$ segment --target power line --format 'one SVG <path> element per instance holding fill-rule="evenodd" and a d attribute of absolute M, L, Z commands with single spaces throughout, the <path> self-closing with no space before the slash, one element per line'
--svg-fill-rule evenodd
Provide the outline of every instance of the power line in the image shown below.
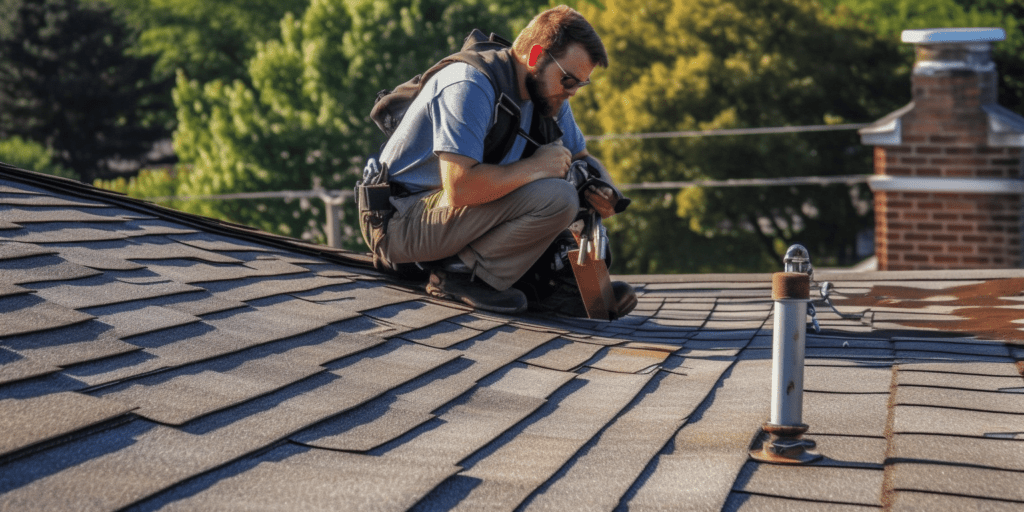
<path fill-rule="evenodd" d="M 214 200 L 257 199 L 293 199 L 318 198 L 335 200 L 348 198 L 353 196 L 354 192 L 350 190 L 335 191 L 319 190 L 293 190 L 291 191 L 256 192 L 213 195 L 179 196 L 143 197 L 143 199 L 157 202 L 163 201 Z"/>
<path fill-rule="evenodd" d="M 624 134 L 611 134 L 591 136 L 583 136 L 587 142 L 597 142 L 606 140 L 631 139 L 683 138 L 688 137 L 771 134 L 855 130 L 866 127 L 869 123 L 860 123 L 856 124 L 818 125 L 780 127 L 726 129 L 689 131 L 660 132 Z"/>
<path fill-rule="evenodd" d="M 854 184 L 867 182 L 868 175 L 849 175 L 845 176 L 750 179 L 711 180 L 623 184 L 617 187 L 623 190 L 644 190 L 677 189 L 696 186 L 709 187 L 774 186 Z M 853 130 L 869 126 L 868 122 L 854 124 L 790 126 L 786 127 L 750 128 L 622 134 L 610 134 L 584 137 L 585 141 L 593 142 L 621 139 L 645 139 L 740 135 L 752 135 Z M 149 197 L 143 198 L 150 201 L 193 200 L 277 199 L 321 198 L 336 203 L 353 196 L 353 191 L 341 191 L 308 190 L 304 191 L 289 191 L 238 193 L 214 195 Z"/>
<path fill-rule="evenodd" d="M 750 179 L 706 180 L 630 183 L 618 185 L 620 190 L 668 190 L 692 187 L 734 187 L 757 186 L 788 186 L 817 185 L 822 186 L 839 184 L 852 185 L 867 182 L 872 175 L 842 175 L 838 176 L 817 176 Z M 212 195 L 147 197 L 142 198 L 153 202 L 167 201 L 261 199 L 293 199 L 314 198 L 329 199 L 335 202 L 352 197 L 354 192 L 348 190 L 336 191 L 316 190 L 296 191 L 287 191 L 239 193 Z"/>
<path fill-rule="evenodd" d="M 704 180 L 687 181 L 631 183 L 622 184 L 617 187 L 623 190 L 657 190 L 680 189 L 690 187 L 733 187 L 756 186 L 783 186 L 816 185 L 822 186 L 840 184 L 852 185 L 862 183 L 867 183 L 871 175 L 841 175 L 839 176 L 817 176 L 778 178 L 754 179 Z"/>

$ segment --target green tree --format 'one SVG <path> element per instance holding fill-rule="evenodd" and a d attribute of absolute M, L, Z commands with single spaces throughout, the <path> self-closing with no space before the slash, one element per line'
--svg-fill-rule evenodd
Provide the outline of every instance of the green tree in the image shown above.
<path fill-rule="evenodd" d="M 131 197 L 155 200 L 159 200 L 162 205 L 174 208 L 180 208 L 180 201 L 165 198 L 174 197 L 178 192 L 180 185 L 179 173 L 175 170 L 161 169 L 142 169 L 134 176 L 121 176 L 107 180 L 95 180 L 94 186 L 122 193 Z"/>
<path fill-rule="evenodd" d="M 305 0 L 105 0 L 117 9 L 140 34 L 133 53 L 157 56 L 155 71 L 158 76 L 173 78 L 179 68 L 189 78 L 204 82 L 220 79 L 229 82 L 237 79 L 248 81 L 247 65 L 256 52 L 256 43 L 279 36 L 279 23 L 284 14 L 290 12 L 300 16 L 309 2 Z"/>
<path fill-rule="evenodd" d="M 1018 0 L 821 0 L 830 11 L 855 16 L 862 25 L 872 30 L 882 38 L 898 42 L 904 29 L 968 27 L 999 27 L 1006 31 L 1006 40 L 993 44 L 993 56 L 999 75 L 999 98 L 1002 105 L 1024 115 L 1024 1 Z M 913 45 L 901 44 L 900 51 L 907 63 L 913 63 Z"/>
<path fill-rule="evenodd" d="M 993 56 L 999 75 L 999 100 L 1000 104 L 1024 116 L 1024 1 L 1018 0 L 959 0 L 960 5 L 970 12 L 986 13 L 993 17 L 1001 16 L 1002 24 L 998 25 L 1007 31 L 1007 41 L 994 44 Z M 989 21 L 981 18 L 980 22 L 989 27 Z"/>
<path fill-rule="evenodd" d="M 151 148 L 154 141 L 166 134 L 161 127 L 148 125 L 143 121 L 147 111 L 169 107 L 152 94 L 160 86 L 151 82 L 152 59 L 127 56 L 124 51 L 133 43 L 133 35 L 106 5 L 68 0 L 0 0 L 0 90 L 0 138 L 18 136 L 41 143 L 52 150 L 55 159 L 85 180 L 110 173 L 117 161 L 133 161 L 142 158 Z"/>
<path fill-rule="evenodd" d="M 611 56 L 611 68 L 573 104 L 586 134 L 601 134 L 825 124 L 872 121 L 905 103 L 910 89 L 893 72 L 902 64 L 894 45 L 859 27 L 853 17 L 828 16 L 816 0 L 657 0 L 639 5 L 622 0 L 608 0 L 606 12 L 585 5 L 580 8 L 602 36 Z M 864 188 L 802 187 L 687 188 L 677 193 L 632 193 L 638 204 L 608 224 L 623 264 L 616 271 L 634 273 L 757 270 L 778 270 L 782 253 L 791 242 L 805 244 L 819 264 L 852 263 L 857 233 L 871 225 L 869 195 Z M 604 141 L 589 144 L 591 150 L 604 160 L 618 180 L 625 183 L 710 179 L 783 177 L 870 173 L 870 149 L 861 147 L 855 131 L 799 134 Z"/>
<path fill-rule="evenodd" d="M 39 143 L 25 140 L 17 136 L 4 140 L 0 140 L 0 162 L 20 168 L 74 179 L 74 174 L 58 164 L 53 162 L 52 152 Z"/>
<path fill-rule="evenodd" d="M 259 44 L 248 68 L 251 86 L 243 80 L 199 82 L 179 73 L 174 99 L 178 109 L 179 128 L 175 135 L 175 147 L 181 160 L 194 166 L 182 175 L 179 195 L 198 196 L 237 192 L 324 188 L 350 189 L 360 174 L 366 156 L 377 150 L 384 137 L 367 117 L 377 92 L 401 83 L 461 46 L 462 40 L 474 26 L 508 36 L 518 31 L 538 9 L 524 9 L 525 0 L 503 2 L 430 0 L 404 0 L 385 2 L 373 0 L 313 0 L 300 19 L 287 13 L 281 22 L 281 36 Z M 245 203 L 224 201 L 188 201 L 182 208 L 204 215 L 225 218 L 283 234 L 322 240 L 322 212 L 316 207 L 269 200 Z M 362 246 L 357 230 L 351 230 L 350 247 Z"/>

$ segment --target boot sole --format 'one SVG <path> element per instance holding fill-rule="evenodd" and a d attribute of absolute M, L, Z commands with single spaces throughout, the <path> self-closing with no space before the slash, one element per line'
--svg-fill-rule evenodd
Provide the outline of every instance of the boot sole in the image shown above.
<path fill-rule="evenodd" d="M 475 309 L 497 313 L 515 315 L 523 313 L 527 310 L 527 305 L 515 308 L 484 305 L 473 302 L 464 297 L 459 296 L 443 292 L 429 285 L 426 288 L 427 293 L 433 297 L 460 303 L 471 306 Z"/>

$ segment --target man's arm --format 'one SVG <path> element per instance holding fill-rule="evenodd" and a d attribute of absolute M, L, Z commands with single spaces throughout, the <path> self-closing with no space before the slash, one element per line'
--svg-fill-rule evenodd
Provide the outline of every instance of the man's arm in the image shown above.
<path fill-rule="evenodd" d="M 570 151 L 559 143 L 542 146 L 530 157 L 507 165 L 483 164 L 472 158 L 454 153 L 442 152 L 438 154 L 443 192 L 440 206 L 458 207 L 483 204 L 500 198 L 527 184 L 540 179 L 551 178 L 564 179 L 571 161 Z"/>

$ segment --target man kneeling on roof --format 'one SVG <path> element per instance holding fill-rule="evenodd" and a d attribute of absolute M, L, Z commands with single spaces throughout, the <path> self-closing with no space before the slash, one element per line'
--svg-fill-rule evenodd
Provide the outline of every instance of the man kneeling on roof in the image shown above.
<path fill-rule="evenodd" d="M 589 210 L 605 218 L 620 212 L 629 202 L 616 190 L 605 168 L 590 155 L 567 100 L 588 83 L 595 67 L 609 65 L 606 50 L 590 23 L 570 7 L 558 6 L 537 15 L 512 44 L 492 35 L 489 40 L 472 41 L 483 34 L 474 30 L 462 50 L 425 73 L 416 94 L 378 158 L 370 161 L 363 179 L 381 171 L 390 182 L 390 211 L 386 217 L 370 222 L 361 211 L 363 233 L 379 267 L 395 270 L 412 263 L 430 272 L 427 292 L 433 296 L 461 301 L 478 309 L 517 314 L 529 308 L 580 316 L 586 315 L 566 254 L 577 243 L 567 227 Z M 628 314 L 638 302 L 634 291 L 628 283 L 611 283 L 616 300 L 609 315 L 614 318 Z M 581 186 L 581 181 L 593 184 L 586 173 L 597 180 L 598 186 Z"/>

